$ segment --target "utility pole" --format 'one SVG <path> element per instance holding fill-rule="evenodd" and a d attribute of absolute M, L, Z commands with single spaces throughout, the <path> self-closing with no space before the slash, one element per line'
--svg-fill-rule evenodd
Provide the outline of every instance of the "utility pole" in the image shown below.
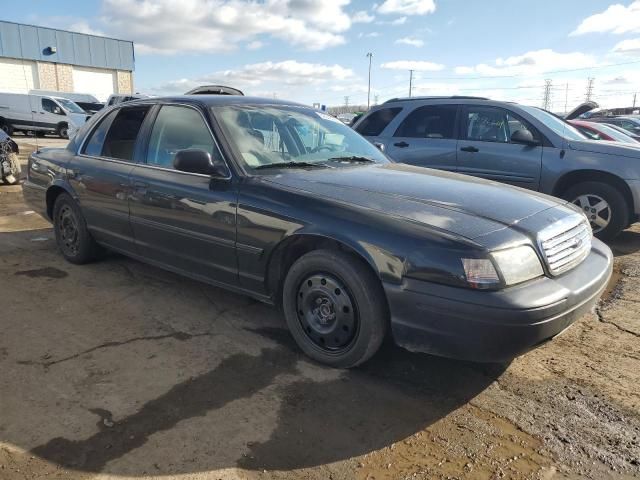
<path fill-rule="evenodd" d="M 410 74 L 409 83 L 409 97 L 413 96 L 412 95 L 412 84 L 413 74 L 414 70 L 409 70 Z"/>
<path fill-rule="evenodd" d="M 635 108 L 636 104 L 636 99 L 637 93 L 634 93 L 633 102 L 633 107 L 631 108 Z"/>
<path fill-rule="evenodd" d="M 378 104 L 379 96 L 380 95 L 376 94 L 374 96 L 374 105 L 377 105 Z"/>
<path fill-rule="evenodd" d="M 565 102 L 564 113 L 567 114 L 568 112 L 568 82 L 566 83 L 565 94 Z"/>
<path fill-rule="evenodd" d="M 549 110 L 551 93 L 552 81 L 551 79 L 546 79 L 545 82 L 544 92 L 543 103 L 543 109 L 545 110 Z"/>
<path fill-rule="evenodd" d="M 345 96 L 344 99 L 345 106 L 345 110 L 348 110 L 349 104 L 349 98 L 350 98 L 349 96 Z"/>
<path fill-rule="evenodd" d="M 373 54 L 370 52 L 365 55 L 369 58 L 368 79 L 368 84 L 367 105 L 367 111 L 370 107 L 370 102 L 371 82 L 371 67 Z"/>
<path fill-rule="evenodd" d="M 586 93 L 585 97 L 585 101 L 587 102 L 591 101 L 592 96 L 593 94 L 593 90 L 595 78 L 593 77 L 589 77 L 588 80 Z"/>

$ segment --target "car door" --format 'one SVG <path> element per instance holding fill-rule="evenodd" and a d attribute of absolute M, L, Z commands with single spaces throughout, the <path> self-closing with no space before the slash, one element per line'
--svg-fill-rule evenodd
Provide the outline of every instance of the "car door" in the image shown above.
<path fill-rule="evenodd" d="M 236 213 L 237 191 L 230 176 L 223 179 L 201 174 L 183 172 L 174 169 L 173 160 L 178 151 L 188 149 L 200 149 L 210 153 L 214 162 L 225 163 L 202 111 L 192 106 L 165 104 L 157 108 L 155 119 L 150 127 L 144 161 L 132 171 L 133 190 L 130 200 L 131 222 L 139 254 L 152 261 L 174 270 L 184 272 L 214 282 L 231 285 L 237 284 L 236 235 Z"/>
<path fill-rule="evenodd" d="M 389 138 L 383 134 L 389 125 L 402 110 L 402 107 L 387 107 L 379 108 L 367 114 L 354 125 L 354 129 L 363 136 L 383 150 L 386 150 Z"/>
<path fill-rule="evenodd" d="M 534 127 L 513 112 L 498 107 L 470 105 L 464 108 L 461 117 L 461 132 L 458 144 L 457 164 L 459 173 L 481 177 L 535 190 L 539 188 L 543 148 L 541 135 Z M 511 142 L 511 137 L 515 132 L 522 129 L 530 131 L 538 145 L 528 145 Z"/>
<path fill-rule="evenodd" d="M 130 175 L 134 167 L 135 153 L 139 140 L 139 132 L 151 106 L 146 105 L 117 109 L 112 111 L 102 118 L 89 134 L 77 154 L 68 166 L 68 175 L 69 181 L 77 196 L 89 229 L 97 240 L 117 250 L 135 253 L 135 245 L 129 219 L 128 198 L 131 192 Z"/>
<path fill-rule="evenodd" d="M 445 170 L 455 171 L 457 167 L 456 160 L 457 141 L 455 129 L 458 105 L 425 105 L 414 109 L 399 125 L 392 138 L 387 144 L 385 152 L 395 161 L 408 164 Z"/>

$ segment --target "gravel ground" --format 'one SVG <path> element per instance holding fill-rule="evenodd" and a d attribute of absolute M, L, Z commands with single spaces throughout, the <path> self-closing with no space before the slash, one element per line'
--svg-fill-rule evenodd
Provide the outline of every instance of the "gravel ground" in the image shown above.
<path fill-rule="evenodd" d="M 331 370 L 311 363 L 292 343 L 279 312 L 247 298 L 200 284 L 114 254 L 95 264 L 80 267 L 65 263 L 56 251 L 49 224 L 25 207 L 19 187 L 0 186 L 0 469 L 0 480 L 47 478 L 69 479 L 146 478 L 215 479 L 349 479 L 640 478 L 640 227 L 630 229 L 611 245 L 616 254 L 616 274 L 599 307 L 552 341 L 506 365 L 482 365 L 408 353 L 389 344 L 364 367 L 350 371 Z M 46 139 L 47 144 L 59 145 L 61 141 Z"/>

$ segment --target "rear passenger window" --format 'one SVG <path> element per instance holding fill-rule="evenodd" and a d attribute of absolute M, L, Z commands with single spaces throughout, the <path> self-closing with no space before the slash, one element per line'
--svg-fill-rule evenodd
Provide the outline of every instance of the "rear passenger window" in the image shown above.
<path fill-rule="evenodd" d="M 395 133 L 395 137 L 425 138 L 438 139 L 450 139 L 455 138 L 455 122 L 457 110 L 457 105 L 431 105 L 417 108 L 407 116 Z"/>
<path fill-rule="evenodd" d="M 117 110 L 109 113 L 101 120 L 97 128 L 94 129 L 89 139 L 84 148 L 83 154 L 93 156 L 102 156 L 102 150 L 105 138 L 109 128 L 118 111 Z"/>
<path fill-rule="evenodd" d="M 136 139 L 145 117 L 149 110 L 149 106 L 138 106 L 136 107 L 121 108 L 118 112 L 109 129 L 102 147 L 101 156 L 128 161 L 132 161 L 135 147 Z"/>
<path fill-rule="evenodd" d="M 394 107 L 392 108 L 383 108 L 368 115 L 358 124 L 355 130 L 362 135 L 367 136 L 378 136 L 397 115 L 402 109 L 401 107 Z"/>

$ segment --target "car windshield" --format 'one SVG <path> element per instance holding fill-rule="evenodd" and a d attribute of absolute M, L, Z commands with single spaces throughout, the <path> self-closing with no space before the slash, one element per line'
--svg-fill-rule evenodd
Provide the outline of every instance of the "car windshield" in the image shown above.
<path fill-rule="evenodd" d="M 589 138 L 573 126 L 556 116 L 540 108 L 527 106 L 519 106 L 525 111 L 535 117 L 535 118 L 560 136 L 568 140 L 584 140 Z"/>
<path fill-rule="evenodd" d="M 211 108 L 214 114 L 219 120 L 228 138 L 240 155 L 240 159 L 248 169 L 282 168 L 337 167 L 370 163 L 388 163 L 387 158 L 373 145 L 339 120 L 325 113 L 307 107 L 278 105 L 231 105 Z"/>
<path fill-rule="evenodd" d="M 636 143 L 634 139 L 627 135 L 605 124 L 598 124 L 597 128 L 602 132 L 619 142 Z"/>
<path fill-rule="evenodd" d="M 67 111 L 73 113 L 85 113 L 75 102 L 62 98 L 56 98 L 56 101 Z"/>

